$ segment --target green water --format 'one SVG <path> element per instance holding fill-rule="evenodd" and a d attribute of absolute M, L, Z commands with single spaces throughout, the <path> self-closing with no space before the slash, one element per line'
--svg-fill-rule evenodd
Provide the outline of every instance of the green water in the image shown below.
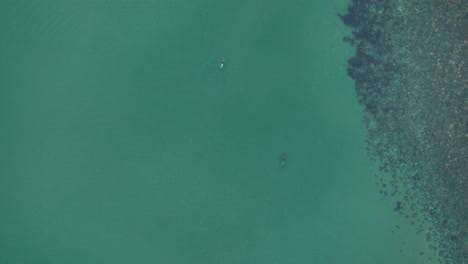
<path fill-rule="evenodd" d="M 361 264 L 428 263 L 427 256 L 417 255 L 427 247 L 422 236 L 416 236 L 412 227 L 393 211 L 394 201 L 379 194 L 373 176 L 377 171 L 366 155 L 361 111 L 353 90 L 353 82 L 346 76 L 346 61 L 355 51 L 340 40 L 348 31 L 335 14 L 346 10 L 347 1 L 265 1 L 169 1 L 1 1 L 0 6 L 0 220 L 0 263 L 357 263 Z M 280 169 L 280 156 L 283 151 L 288 157 L 285 169 Z M 222 58 L 228 59 L 222 71 L 217 68 Z"/>

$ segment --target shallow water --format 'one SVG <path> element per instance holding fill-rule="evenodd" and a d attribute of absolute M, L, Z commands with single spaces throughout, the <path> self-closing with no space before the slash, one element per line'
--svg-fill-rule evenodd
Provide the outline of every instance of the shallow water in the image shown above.
<path fill-rule="evenodd" d="M 244 1 L 102 1 L 45 1 L 0 3 L 0 30 L 2 60 L 0 64 L 0 147 L 0 208 L 3 213 L 0 229 L 0 262 L 5 263 L 387 263 L 431 263 L 419 251 L 427 251 L 423 237 L 414 235 L 415 230 L 393 211 L 394 201 L 378 194 L 373 175 L 378 171 L 366 155 L 361 111 L 354 94 L 352 81 L 346 76 L 346 61 L 355 51 L 340 40 L 349 33 L 335 13 L 346 11 L 346 1 Z M 286 168 L 280 169 L 280 154 L 287 153 Z M 227 58 L 226 66 L 219 71 L 218 62 Z"/>

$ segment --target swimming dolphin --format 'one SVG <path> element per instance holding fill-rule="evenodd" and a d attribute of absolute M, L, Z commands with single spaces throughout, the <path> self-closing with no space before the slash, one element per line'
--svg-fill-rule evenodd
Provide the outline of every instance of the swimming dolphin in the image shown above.
<path fill-rule="evenodd" d="M 287 158 L 285 153 L 282 153 L 281 156 L 281 168 L 284 168 L 285 166 L 285 165 Z"/>

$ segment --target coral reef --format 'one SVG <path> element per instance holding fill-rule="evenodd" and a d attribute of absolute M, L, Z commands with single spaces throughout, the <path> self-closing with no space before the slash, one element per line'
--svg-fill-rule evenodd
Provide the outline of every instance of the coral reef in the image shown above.
<path fill-rule="evenodd" d="M 377 175 L 377 184 L 382 188 L 379 192 L 399 198 L 393 210 L 411 219 L 418 232 L 424 232 L 430 250 L 436 250 L 441 264 L 468 264 L 468 73 L 466 67 L 468 55 L 468 1 L 454 0 L 353 0 L 346 14 L 339 15 L 343 22 L 352 29 L 352 36 L 346 36 L 343 41 L 356 46 L 356 54 L 348 62 L 348 75 L 355 80 L 356 95 L 364 108 L 364 119 L 367 129 L 367 143 L 369 155 L 380 163 L 381 175 Z"/>

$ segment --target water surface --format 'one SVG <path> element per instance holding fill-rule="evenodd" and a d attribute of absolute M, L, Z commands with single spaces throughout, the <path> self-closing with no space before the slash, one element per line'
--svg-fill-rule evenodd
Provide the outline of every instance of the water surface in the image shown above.
<path fill-rule="evenodd" d="M 2 60 L 0 64 L 0 146 L 0 207 L 3 214 L 0 230 L 0 261 L 6 263 L 368 263 L 428 263 L 417 253 L 427 246 L 398 215 L 392 212 L 393 201 L 378 194 L 373 177 L 376 169 L 366 156 L 361 111 L 353 90 L 353 83 L 346 75 L 346 61 L 355 51 L 340 40 L 349 33 L 336 14 L 345 10 L 348 1 L 196 1 L 122 1 L 71 1 L 5 2 L 0 5 L 0 25 Z M 286 168 L 280 169 L 280 156 L 283 151 L 288 157 Z M 226 67 L 219 71 L 218 63 L 223 58 L 227 58 Z"/>

